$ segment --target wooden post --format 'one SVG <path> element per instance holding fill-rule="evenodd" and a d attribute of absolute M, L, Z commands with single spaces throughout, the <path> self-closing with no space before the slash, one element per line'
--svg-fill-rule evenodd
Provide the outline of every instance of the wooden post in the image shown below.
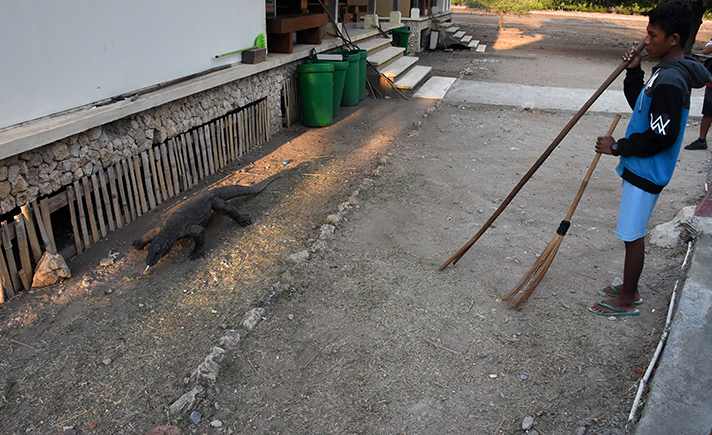
<path fill-rule="evenodd" d="M 10 235 L 8 225 L 2 223 L 2 236 L 3 246 L 5 253 L 5 258 L 7 262 L 8 270 L 14 289 L 19 290 L 21 286 L 24 286 L 24 282 L 21 281 L 18 271 Z M 29 285 L 24 288 L 29 289 Z"/>
<path fill-rule="evenodd" d="M 134 204 L 134 198 L 138 199 L 137 198 L 137 192 L 135 187 L 129 174 L 129 169 L 130 163 L 125 159 L 121 161 L 121 165 L 123 170 L 123 180 L 125 184 L 126 188 L 126 194 L 128 201 L 132 220 L 133 219 L 137 219 L 141 214 L 138 204 L 138 200 Z"/>
<path fill-rule="evenodd" d="M 39 262 L 42 255 L 42 251 L 39 243 L 39 239 L 36 232 L 35 226 L 35 222 L 29 205 L 25 204 L 26 205 L 21 206 L 21 212 L 24 217 L 26 224 L 26 230 L 29 240 L 35 262 Z"/>
<path fill-rule="evenodd" d="M 148 205 L 146 201 L 146 196 L 144 192 L 144 184 L 141 180 L 141 171 L 140 160 L 138 156 L 134 156 L 133 161 L 133 165 L 130 165 L 129 169 L 135 186 L 134 191 L 138 192 L 137 209 L 140 202 L 142 213 L 147 213 L 149 210 Z"/>
<path fill-rule="evenodd" d="M 177 194 L 178 185 L 174 187 L 172 177 L 172 171 L 173 169 L 170 162 L 170 158 L 168 152 L 168 148 L 165 143 L 161 145 L 161 155 L 165 181 L 168 193 L 168 198 L 171 198 Z M 169 144 L 171 143 L 169 140 Z"/>
<path fill-rule="evenodd" d="M 153 147 L 148 150 L 148 157 L 151 171 L 155 194 L 156 204 L 161 204 L 166 198 L 165 186 L 162 179 L 163 175 L 160 169 L 160 149 L 157 147 Z"/>
<path fill-rule="evenodd" d="M 15 296 L 15 288 L 12 282 L 6 261 L 5 256 L 2 249 L 0 249 L 0 272 L 2 276 L 2 281 L 4 288 L 4 292 L 0 292 L 0 302 L 5 303 L 5 295 L 7 298 L 11 298 Z"/>
<path fill-rule="evenodd" d="M 99 172 L 99 179 L 101 191 L 105 206 L 109 228 L 109 231 L 113 231 L 117 228 L 114 223 L 114 218 L 112 210 L 112 201 L 110 200 L 109 191 L 107 187 L 106 182 L 107 178 L 104 169 Z"/>
<path fill-rule="evenodd" d="M 86 204 L 89 221 L 93 242 L 93 243 L 97 243 L 100 239 L 100 238 L 97 226 L 95 213 L 91 198 L 91 194 L 88 177 L 84 176 L 81 183 L 83 188 L 84 200 Z"/>
<path fill-rule="evenodd" d="M 111 201 L 113 205 L 114 213 L 116 221 L 116 227 L 120 229 L 123 225 L 123 222 L 121 209 L 118 198 L 119 195 L 117 189 L 116 185 L 117 181 L 113 166 L 109 166 L 107 170 L 108 181 L 110 190 L 111 197 Z"/>
<path fill-rule="evenodd" d="M 91 244 L 89 237 L 89 233 L 86 220 L 85 209 L 83 204 L 82 195 L 82 190 L 78 181 L 74 181 L 74 185 L 73 192 L 77 203 L 79 223 L 81 228 L 84 244 L 84 248 L 87 249 Z"/>
<path fill-rule="evenodd" d="M 23 285 L 26 289 L 30 289 L 33 275 L 32 266 L 29 251 L 28 241 L 24 216 L 21 214 L 14 217 L 15 225 L 15 230 L 20 260 L 22 268 L 20 275 Z"/>
<path fill-rule="evenodd" d="M 81 239 L 81 234 L 77 218 L 77 213 L 75 207 L 75 197 L 74 190 L 71 186 L 67 186 L 67 192 L 68 206 L 70 213 L 70 218 L 73 230 L 74 240 L 75 244 L 75 248 L 78 255 L 82 253 L 83 251 Z"/>
<path fill-rule="evenodd" d="M 104 214 L 102 204 L 99 186 L 95 172 L 91 176 L 91 181 L 93 188 L 95 203 L 96 204 L 95 211 L 100 230 L 101 236 L 103 238 L 107 236 L 107 230 L 104 218 Z"/>
<path fill-rule="evenodd" d="M 45 198 L 40 201 L 40 208 L 42 216 L 42 222 L 46 230 L 47 237 L 49 242 L 49 246 L 47 249 L 52 253 L 57 253 L 57 250 L 53 234 L 50 215 L 50 210 L 48 204 L 48 200 L 49 199 Z"/>
<path fill-rule="evenodd" d="M 145 205 L 144 212 L 146 213 L 150 210 L 156 208 L 156 201 L 153 188 L 152 177 L 148 155 L 145 151 L 140 154 L 140 161 L 137 155 L 134 160 L 134 164 L 137 175 L 140 181 L 141 168 L 143 168 L 143 183 L 140 183 L 140 189 L 142 198 L 144 198 L 141 205 Z M 145 186 L 145 194 L 148 198 L 148 205 L 145 204 L 144 191 L 143 186 Z"/>

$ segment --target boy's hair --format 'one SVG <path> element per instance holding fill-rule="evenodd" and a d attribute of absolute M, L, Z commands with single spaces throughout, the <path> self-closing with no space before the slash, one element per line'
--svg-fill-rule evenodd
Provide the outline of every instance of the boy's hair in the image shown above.
<path fill-rule="evenodd" d="M 680 38 L 680 44 L 684 47 L 690 34 L 693 20 L 693 12 L 690 4 L 683 0 L 671 0 L 659 5 L 649 12 L 649 23 L 657 26 L 665 32 L 667 36 L 677 33 Z"/>

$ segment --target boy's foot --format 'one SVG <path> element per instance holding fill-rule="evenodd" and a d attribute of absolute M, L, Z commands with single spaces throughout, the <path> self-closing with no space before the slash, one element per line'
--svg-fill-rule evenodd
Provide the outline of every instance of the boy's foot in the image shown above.
<path fill-rule="evenodd" d="M 708 148 L 707 144 L 706 139 L 697 139 L 697 140 L 688 145 L 684 147 L 684 149 L 689 150 L 704 150 Z"/>
<path fill-rule="evenodd" d="M 610 298 L 614 298 L 619 295 L 619 291 L 618 290 L 615 286 L 611 285 L 608 286 L 601 291 L 601 293 L 609 297 Z M 643 300 L 637 292 L 636 293 L 634 302 L 635 306 L 643 304 Z"/>
<path fill-rule="evenodd" d="M 634 305 L 631 307 L 623 306 L 619 305 L 619 302 L 617 298 L 601 301 L 600 301 L 589 308 L 590 312 L 597 315 L 608 316 L 634 316 L 639 315 L 639 311 Z"/>

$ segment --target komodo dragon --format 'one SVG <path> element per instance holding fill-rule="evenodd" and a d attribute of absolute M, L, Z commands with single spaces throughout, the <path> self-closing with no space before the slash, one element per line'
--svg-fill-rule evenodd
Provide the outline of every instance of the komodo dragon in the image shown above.
<path fill-rule="evenodd" d="M 204 252 L 205 236 L 204 225 L 211 215 L 212 211 L 228 216 L 242 226 L 246 226 L 251 224 L 249 217 L 241 214 L 228 201 L 238 197 L 258 195 L 270 184 L 278 178 L 274 178 L 260 187 L 249 187 L 241 185 L 233 185 L 215 188 L 199 194 L 172 212 L 168 217 L 163 227 L 154 228 L 133 242 L 133 246 L 140 251 L 150 243 L 146 260 L 147 268 L 154 265 L 169 252 L 179 239 L 191 237 L 195 242 L 195 247 L 189 256 L 190 260 L 200 258 Z"/>

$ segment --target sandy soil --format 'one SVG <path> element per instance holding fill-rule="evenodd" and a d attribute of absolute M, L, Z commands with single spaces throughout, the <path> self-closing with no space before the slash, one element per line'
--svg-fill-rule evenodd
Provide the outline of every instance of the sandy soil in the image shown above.
<path fill-rule="evenodd" d="M 612 115 L 586 115 L 491 228 L 458 263 L 438 272 L 438 267 L 472 237 L 571 117 L 569 113 L 470 107 L 397 99 L 366 100 L 353 108 L 343 108 L 335 125 L 314 130 L 297 125 L 279 134 L 251 156 L 203 185 L 253 183 L 278 173 L 282 176 L 265 193 L 239 206 L 253 217 L 253 225 L 244 229 L 225 218 L 215 218 L 208 228 L 206 258 L 190 262 L 191 241 L 182 244 L 144 275 L 145 252 L 132 251 L 131 241 L 166 217 L 157 211 L 115 232 L 69 264 L 74 276 L 63 284 L 21 295 L 0 308 L 0 414 L 4 434 L 55 434 L 72 425 L 80 434 L 143 434 L 157 425 L 172 424 L 194 434 L 343 433 L 385 434 L 482 433 L 522 433 L 523 418 L 534 417 L 534 433 L 567 435 L 583 427 L 588 434 L 624 434 L 636 383 L 661 335 L 670 293 L 685 271 L 681 269 L 685 246 L 665 250 L 649 244 L 641 291 L 644 300 L 639 317 L 611 320 L 589 314 L 586 308 L 601 298 L 597 291 L 622 274 L 623 244 L 613 236 L 620 185 L 610 156 L 600 161 L 556 258 L 533 297 L 518 310 L 507 310 L 502 300 L 553 238 L 592 159 L 594 139 L 608 129 Z M 474 80 L 596 88 L 618 64 L 621 51 L 643 37 L 644 19 L 593 14 L 540 13 L 505 19 L 505 28 L 498 33 L 494 16 L 458 12 L 454 21 L 490 46 L 486 54 L 459 51 L 422 53 L 420 63 L 433 65 L 435 74 Z M 167 408 L 192 387 L 184 381 L 220 341 L 271 290 L 281 297 L 237 348 L 226 355 L 212 390 L 192 408 L 203 415 L 199 424 L 191 423 L 185 414 L 170 417 Z M 657 205 L 651 225 L 671 220 L 678 210 L 699 201 L 711 156 L 706 152 L 682 152 L 676 174 Z M 322 223 L 343 208 L 334 236 L 320 236 Z M 316 241 L 324 242 L 305 263 L 289 262 L 288 255 L 312 248 Z M 698 122 L 689 123 L 685 142 L 696 138 Z M 118 253 L 112 266 L 98 266 L 111 253 Z M 697 40 L 710 37 L 706 24 Z M 625 117 L 615 133 L 624 132 Z"/>

